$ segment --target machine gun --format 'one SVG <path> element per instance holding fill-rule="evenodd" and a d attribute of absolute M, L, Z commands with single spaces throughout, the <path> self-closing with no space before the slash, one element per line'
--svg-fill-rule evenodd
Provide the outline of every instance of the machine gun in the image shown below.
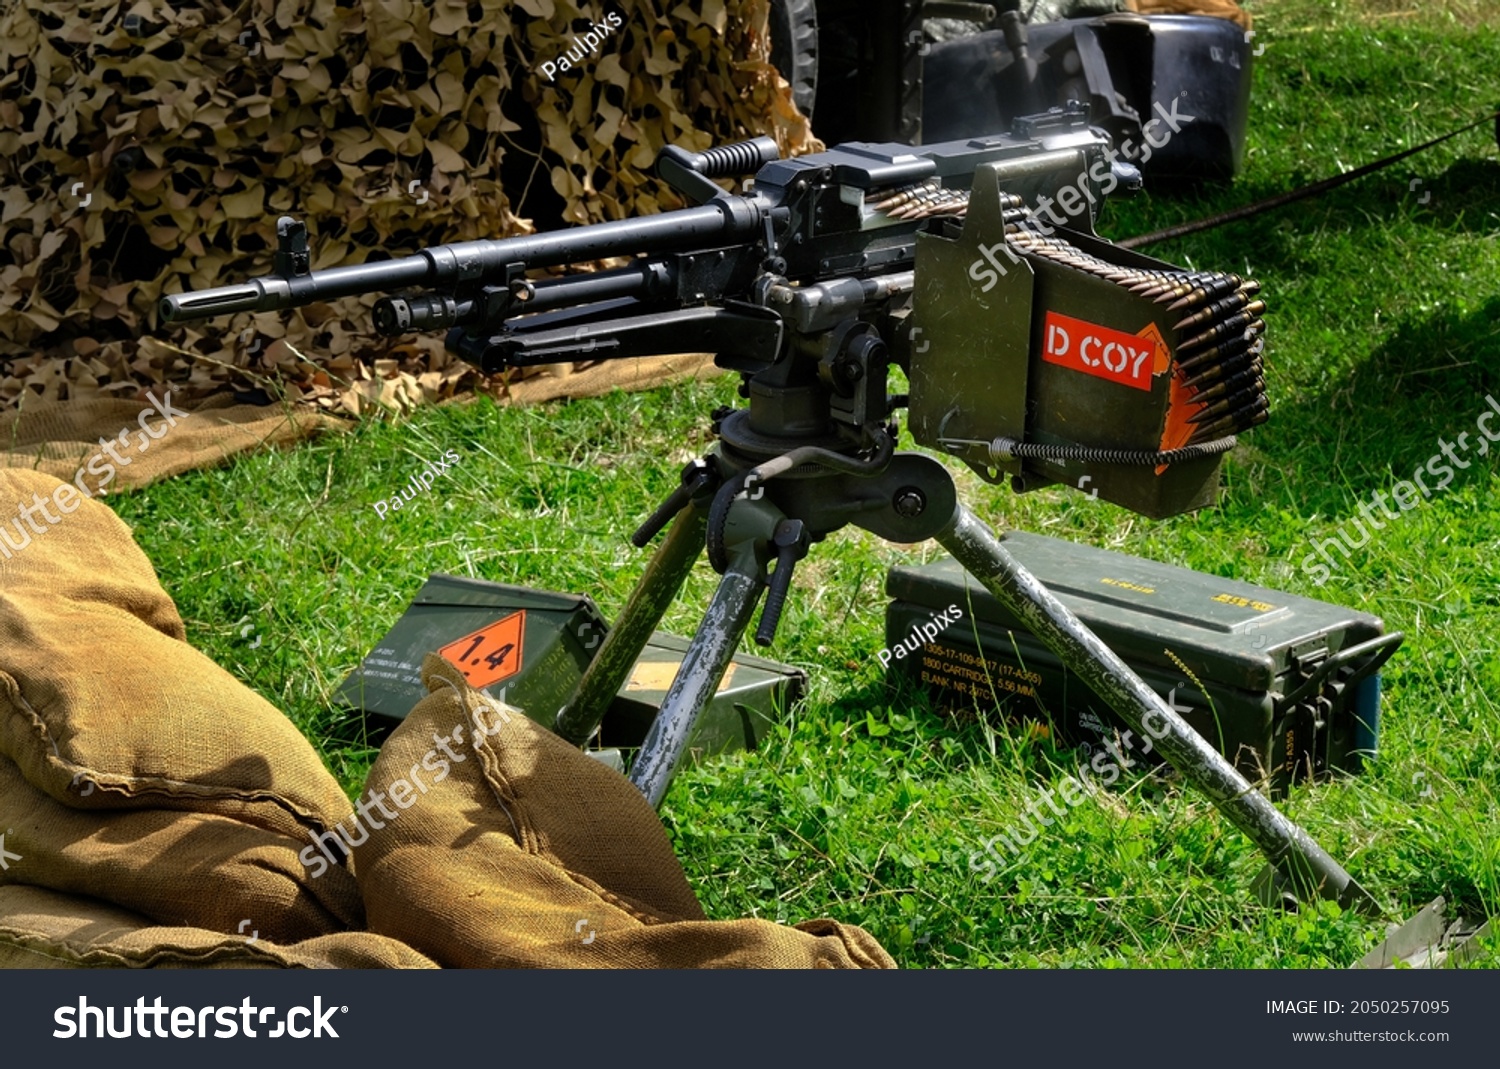
<path fill-rule="evenodd" d="M 540 235 L 442 245 L 411 256 L 311 272 L 305 226 L 280 219 L 274 276 L 162 299 L 163 321 L 288 308 L 377 290 L 375 329 L 386 335 L 447 328 L 446 347 L 487 372 L 564 361 L 706 351 L 741 377 L 746 406 L 714 412 L 715 450 L 685 467 L 679 485 L 632 536 L 639 548 L 672 527 L 554 725 L 559 736 L 586 743 L 701 551 L 722 578 L 633 766 L 630 777 L 653 804 L 660 804 L 706 706 L 767 589 L 755 641 L 771 644 L 797 562 L 820 540 L 851 523 L 898 544 L 934 538 L 1137 731 L 1148 731 L 1162 753 L 1268 855 L 1281 891 L 1379 911 L 1372 898 L 1014 559 L 994 532 L 960 503 L 947 468 L 926 454 L 896 451 L 896 411 L 907 408 L 914 441 L 958 458 L 989 482 L 1008 479 L 1017 492 L 1060 481 L 1152 517 L 1168 516 L 1211 503 L 1233 434 L 1266 419 L 1258 284 L 1231 274 L 1186 271 L 1102 241 L 1092 227 L 1102 197 L 1140 179 L 1075 106 L 1017 120 L 1010 134 L 925 146 L 855 143 L 785 161 L 767 137 L 695 153 L 668 146 L 658 158 L 659 175 L 693 207 Z M 626 266 L 547 278 L 530 273 L 623 255 Z M 753 175 L 744 195 L 728 194 L 713 179 Z M 905 373 L 909 392 L 891 392 L 895 372 Z"/>

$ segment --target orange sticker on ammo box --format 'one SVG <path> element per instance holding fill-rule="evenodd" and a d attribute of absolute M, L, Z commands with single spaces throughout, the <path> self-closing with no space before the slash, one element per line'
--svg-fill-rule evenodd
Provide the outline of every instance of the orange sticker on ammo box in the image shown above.
<path fill-rule="evenodd" d="M 519 672 L 522 666 L 525 611 L 521 610 L 449 644 L 438 651 L 441 656 L 459 668 L 471 687 L 478 688 L 487 687 Z"/>
<path fill-rule="evenodd" d="M 1151 391 L 1153 371 L 1162 370 L 1156 367 L 1159 338 L 1145 338 L 1050 311 L 1045 315 L 1043 358 L 1048 362 L 1146 391 Z"/>

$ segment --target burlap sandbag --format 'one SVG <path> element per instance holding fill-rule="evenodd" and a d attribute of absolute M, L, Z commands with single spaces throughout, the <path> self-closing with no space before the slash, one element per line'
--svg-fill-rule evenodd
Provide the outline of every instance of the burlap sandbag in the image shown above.
<path fill-rule="evenodd" d="M 255 932 L 271 942 L 288 943 L 364 926 L 358 886 L 346 867 L 331 867 L 320 879 L 310 880 L 298 854 L 307 844 L 224 816 L 153 809 L 105 813 L 69 809 L 26 782 L 13 762 L 0 756 L 0 802 L 7 864 L 0 872 L 0 884 L 24 884 L 103 899 L 162 924 L 191 926 L 223 933 Z"/>
<path fill-rule="evenodd" d="M 824 919 L 789 928 L 762 920 L 705 921 L 657 817 L 630 783 L 517 712 L 504 710 L 470 689 L 454 667 L 432 654 L 423 666 L 429 692 L 386 743 L 368 778 L 365 799 L 386 798 L 394 818 L 349 827 L 370 930 L 399 939 L 445 967 L 894 967 L 893 961 L 866 931 Z"/>
<path fill-rule="evenodd" d="M 125 525 L 106 506 L 65 491 L 70 486 L 42 473 L 0 469 L 0 530 L 12 537 L 0 555 L 0 754 L 12 760 L 31 784 L 68 807 L 87 810 L 172 809 L 224 815 L 300 840 L 349 816 L 351 806 L 306 739 L 284 715 L 184 641 L 180 619 Z M 41 533 L 32 532 L 15 513 L 38 498 L 55 502 L 56 524 L 31 512 Z"/>
<path fill-rule="evenodd" d="M 197 928 L 154 926 L 148 918 L 87 898 L 26 886 L 0 886 L 0 969 L 25 968 L 139 967 L 178 968 L 435 968 L 434 963 L 396 940 L 366 932 L 348 932 L 314 938 L 291 945 L 277 945 L 251 931 L 233 936 Z"/>
<path fill-rule="evenodd" d="M 28 468 L 50 474 L 93 492 L 137 488 L 170 476 L 219 464 L 233 456 L 273 445 L 289 445 L 324 430 L 345 428 L 352 425 L 304 406 L 232 404 L 233 397 L 224 393 L 190 405 L 181 392 L 161 384 L 148 391 L 117 392 L 114 398 L 79 399 L 62 402 L 26 398 L 19 410 L 0 413 L 0 468 Z M 113 444 L 124 463 L 116 463 L 101 445 L 101 438 Z M 10 520 L 9 501 L 0 499 L 0 523 Z M 117 441 L 122 432 L 127 436 L 123 446 Z M 140 433 L 147 426 L 156 437 Z"/>

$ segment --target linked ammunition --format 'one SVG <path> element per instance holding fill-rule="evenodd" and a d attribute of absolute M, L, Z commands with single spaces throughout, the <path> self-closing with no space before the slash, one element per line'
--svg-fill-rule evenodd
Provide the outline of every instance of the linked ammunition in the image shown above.
<path fill-rule="evenodd" d="M 1056 236 L 1048 237 L 1031 224 L 1035 217 L 1029 209 L 1020 208 L 1003 214 L 1007 240 L 1023 252 L 1099 277 L 1145 300 L 1167 305 L 1168 311 L 1186 311 L 1173 332 L 1192 335 L 1176 346 L 1176 372 L 1193 395 L 1189 403 L 1199 409 L 1190 419 L 1195 428 L 1191 441 L 1202 441 L 1226 427 L 1254 419 L 1265 402 L 1261 339 L 1265 323 L 1256 317 L 1266 308 L 1264 302 L 1252 299 L 1261 286 L 1234 273 L 1136 268 L 1106 262 Z M 927 211 L 935 199 L 929 195 L 918 195 L 910 212 Z"/>
<path fill-rule="evenodd" d="M 936 178 L 924 182 L 892 190 L 877 191 L 866 196 L 865 203 L 871 210 L 886 212 L 896 219 L 914 218 L 940 214 L 963 215 L 967 210 L 969 193 L 963 190 L 942 188 Z M 1013 195 L 1005 195 L 1001 202 L 1007 209 L 1021 206 L 1020 198 Z"/>
<path fill-rule="evenodd" d="M 1243 289 L 1246 285 L 1238 275 L 1231 274 L 1219 276 L 1197 287 L 1168 307 L 1168 312 L 1174 312 L 1211 300 L 1238 289 Z M 1251 282 L 1255 289 L 1247 291 L 1252 293 L 1258 291 L 1260 284 Z"/>
<path fill-rule="evenodd" d="M 1180 356 L 1229 336 L 1239 333 L 1256 321 L 1256 317 L 1267 308 L 1263 300 L 1256 300 L 1251 302 L 1236 314 L 1215 324 L 1210 328 L 1180 343 L 1176 349 Z"/>
<path fill-rule="evenodd" d="M 934 190 L 938 188 L 938 180 L 934 178 L 925 181 L 891 190 L 879 190 L 866 195 L 865 204 L 874 211 L 887 211 L 912 199 L 925 190 Z"/>
<path fill-rule="evenodd" d="M 1174 280 L 1174 284 L 1170 287 L 1148 295 L 1157 303 L 1173 302 L 1173 307 L 1182 301 L 1191 299 L 1195 293 L 1204 293 L 1221 287 L 1222 281 L 1219 276 L 1204 277 L 1196 274 L 1192 276 L 1184 276 Z"/>
<path fill-rule="evenodd" d="M 904 219 L 916 217 L 928 213 L 936 201 L 937 191 L 924 191 L 901 204 L 889 210 L 888 214 L 894 219 Z"/>
<path fill-rule="evenodd" d="M 1228 319 L 1222 320 L 1179 343 L 1177 353 L 1186 359 L 1187 354 L 1195 355 L 1204 350 L 1222 349 L 1229 350 L 1236 342 L 1250 343 L 1264 331 L 1263 321 L 1251 320 L 1247 327 L 1246 320 L 1254 314 L 1254 302 L 1245 309 Z M 1254 327 L 1256 322 L 1263 323 L 1259 328 Z"/>
<path fill-rule="evenodd" d="M 1053 258 L 1073 267 L 1086 271 L 1090 270 L 1092 266 L 1090 258 L 1062 251 L 1053 251 Z"/>
<path fill-rule="evenodd" d="M 1221 364 L 1217 364 L 1183 381 L 1184 388 L 1194 390 L 1205 384 L 1212 385 L 1219 379 L 1247 371 L 1259 374 L 1264 370 L 1260 350 L 1252 349 Z"/>
<path fill-rule="evenodd" d="M 1186 282 L 1175 281 L 1158 281 L 1130 287 L 1133 292 L 1144 299 L 1155 301 L 1159 303 L 1164 296 L 1183 293 L 1191 288 L 1191 284 Z"/>
<path fill-rule="evenodd" d="M 1208 441 L 1263 422 L 1268 411 L 1263 373 L 1264 321 L 1258 318 L 1267 305 L 1256 297 L 1261 285 L 1236 274 L 1132 267 L 1106 262 L 1057 236 L 1047 237 L 1035 223 L 1035 215 L 1017 201 L 1017 207 L 1003 211 L 1006 239 L 1022 252 L 1099 277 L 1137 296 L 1183 314 L 1172 331 L 1179 337 L 1188 336 L 1175 346 L 1176 374 L 1182 387 L 1190 392 L 1190 445 Z M 917 190 L 891 214 L 901 219 L 955 210 L 946 190 Z"/>
<path fill-rule="evenodd" d="M 918 214 L 925 208 L 930 206 L 935 202 L 941 191 L 934 187 L 921 189 L 904 201 L 888 210 L 888 214 L 895 219 L 904 219 Z"/>
<path fill-rule="evenodd" d="M 1226 363 L 1241 356 L 1254 347 L 1263 331 L 1249 332 L 1239 332 L 1206 348 L 1201 348 L 1187 357 L 1179 359 L 1178 364 L 1186 372 L 1195 374 L 1212 365 Z"/>
<path fill-rule="evenodd" d="M 1175 273 L 1167 273 L 1167 271 L 1140 271 L 1135 280 L 1130 283 L 1130 288 L 1150 289 L 1154 286 L 1175 286 L 1182 282 Z"/>
<path fill-rule="evenodd" d="M 1231 359 L 1250 349 L 1260 336 L 1256 333 L 1238 335 L 1209 348 L 1184 358 L 1179 355 L 1177 362 L 1178 369 L 1186 374 L 1196 374 L 1209 367 Z"/>
<path fill-rule="evenodd" d="M 1209 423 L 1253 406 L 1264 398 L 1261 388 L 1252 386 L 1207 405 L 1204 410 L 1189 417 L 1188 422 L 1195 425 Z"/>
<path fill-rule="evenodd" d="M 1177 323 L 1173 329 L 1182 334 L 1202 324 L 1245 308 L 1250 301 L 1251 295 L 1241 289 L 1210 304 Z"/>
<path fill-rule="evenodd" d="M 1190 403 L 1197 404 L 1208 404 L 1243 387 L 1248 387 L 1263 392 L 1266 383 L 1258 370 L 1246 369 L 1214 382 L 1206 389 L 1196 392 Z"/>
<path fill-rule="evenodd" d="M 1268 414 L 1268 401 L 1262 396 L 1257 402 L 1246 408 L 1205 425 L 1198 425 L 1189 440 L 1189 444 L 1216 439 L 1259 424 L 1264 421 Z"/>

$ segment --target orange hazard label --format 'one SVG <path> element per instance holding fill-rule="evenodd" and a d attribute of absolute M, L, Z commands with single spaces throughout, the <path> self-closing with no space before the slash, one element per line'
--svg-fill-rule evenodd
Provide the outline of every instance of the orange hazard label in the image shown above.
<path fill-rule="evenodd" d="M 1153 322 L 1148 324 L 1136 333 L 1135 337 L 1143 339 L 1153 347 L 1153 374 L 1161 374 L 1167 371 L 1171 364 L 1171 353 L 1161 333 Z"/>
<path fill-rule="evenodd" d="M 473 688 L 484 688 L 509 677 L 520 671 L 523 661 L 523 643 L 526 612 L 521 610 L 457 640 L 440 649 L 438 654 L 457 666 Z"/>
<path fill-rule="evenodd" d="M 1045 316 L 1043 358 L 1048 362 L 1146 391 L 1152 388 L 1152 375 L 1157 367 L 1160 343 L 1158 338 L 1146 338 L 1049 311 Z"/>

